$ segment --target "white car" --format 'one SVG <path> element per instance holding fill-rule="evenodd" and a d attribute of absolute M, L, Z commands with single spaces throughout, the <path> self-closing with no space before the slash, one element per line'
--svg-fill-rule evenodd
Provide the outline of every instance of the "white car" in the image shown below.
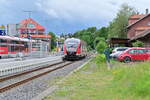
<path fill-rule="evenodd" d="M 115 59 L 123 52 L 129 48 L 127 47 L 119 47 L 115 48 L 112 52 L 112 54 L 110 54 L 110 57 Z"/>

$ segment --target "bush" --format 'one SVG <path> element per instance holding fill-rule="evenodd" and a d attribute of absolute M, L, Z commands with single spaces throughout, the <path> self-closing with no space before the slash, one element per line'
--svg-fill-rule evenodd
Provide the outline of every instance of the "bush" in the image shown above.
<path fill-rule="evenodd" d="M 132 44 L 134 47 L 143 47 L 144 45 L 144 43 L 140 41 L 137 40 L 137 41 Z"/>
<path fill-rule="evenodd" d="M 95 59 L 96 64 L 98 64 L 102 63 L 106 61 L 105 55 L 103 54 L 98 54 Z"/>
<path fill-rule="evenodd" d="M 102 41 L 99 41 L 99 42 L 96 47 L 97 52 L 99 53 L 103 53 L 104 51 L 107 47 L 107 46 L 106 42 Z"/>

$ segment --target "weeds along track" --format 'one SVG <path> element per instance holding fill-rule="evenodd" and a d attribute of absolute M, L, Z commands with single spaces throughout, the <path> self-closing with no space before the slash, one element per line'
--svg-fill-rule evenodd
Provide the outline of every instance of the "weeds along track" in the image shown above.
<path fill-rule="evenodd" d="M 26 83 L 40 77 L 52 72 L 59 69 L 66 67 L 66 66 L 75 63 L 73 62 L 60 62 L 58 63 L 53 64 L 45 66 L 44 66 L 28 71 L 20 73 L 14 75 L 8 76 L 1 78 L 0 79 L 0 93 L 2 93 L 18 86 Z"/>

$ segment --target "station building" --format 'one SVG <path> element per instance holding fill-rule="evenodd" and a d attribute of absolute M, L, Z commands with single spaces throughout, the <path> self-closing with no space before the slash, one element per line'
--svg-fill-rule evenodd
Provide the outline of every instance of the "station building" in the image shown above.
<path fill-rule="evenodd" d="M 127 34 L 129 40 L 130 38 L 129 42 L 133 42 L 137 40 L 142 41 L 144 43 L 144 47 L 150 47 L 150 13 L 149 15 L 148 10 L 146 14 L 140 14 L 132 15 L 129 19 L 129 25 L 127 27 L 128 32 Z"/>
<path fill-rule="evenodd" d="M 138 40 L 144 43 L 144 47 L 150 47 L 150 14 L 148 13 L 148 9 L 146 9 L 146 13 L 144 14 L 135 14 L 129 17 L 131 18 L 128 19 L 127 34 L 127 38 L 110 38 L 108 41 L 111 47 L 115 47 L 115 45 L 121 44 L 121 45 L 123 44 L 125 46 L 130 46 L 128 47 L 132 46 L 132 43 L 136 41 L 137 40 Z"/>
<path fill-rule="evenodd" d="M 41 25 L 31 18 L 27 18 L 29 19 L 25 19 L 20 22 L 18 28 L 18 32 L 20 33 L 20 37 L 25 37 L 26 38 L 30 36 L 32 39 L 38 40 L 49 41 L 51 37 L 52 36 L 44 34 L 45 32 L 45 28 Z"/>

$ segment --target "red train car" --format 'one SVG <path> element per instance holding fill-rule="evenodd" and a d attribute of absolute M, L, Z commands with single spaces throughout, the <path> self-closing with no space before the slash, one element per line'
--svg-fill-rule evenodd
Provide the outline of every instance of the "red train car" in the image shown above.
<path fill-rule="evenodd" d="M 85 42 L 79 39 L 75 38 L 69 38 L 65 40 L 64 45 L 64 58 L 62 59 L 69 60 L 73 60 L 82 58 L 86 57 L 87 53 L 87 47 Z"/>
<path fill-rule="evenodd" d="M 32 40 L 33 43 L 33 40 L 25 39 L 16 37 L 6 36 L 0 36 L 0 59 L 3 58 L 11 57 L 24 56 L 28 54 L 30 50 L 29 51 L 29 46 Z"/>

